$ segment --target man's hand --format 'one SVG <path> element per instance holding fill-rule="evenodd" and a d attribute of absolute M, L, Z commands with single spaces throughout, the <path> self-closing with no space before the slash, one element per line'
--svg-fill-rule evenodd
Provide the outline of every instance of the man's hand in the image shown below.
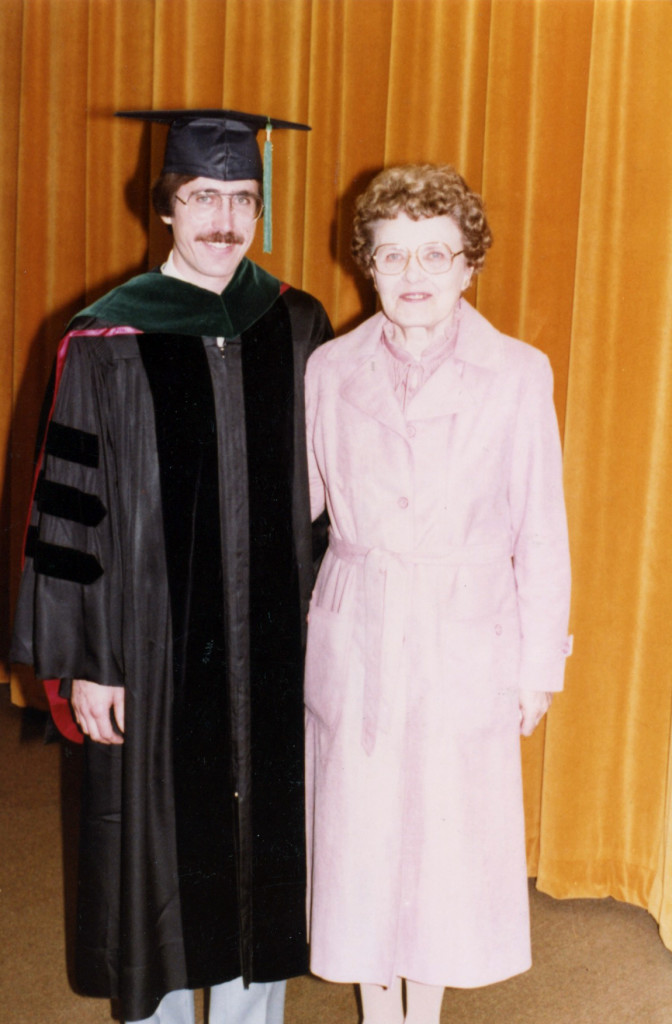
<path fill-rule="evenodd" d="M 74 679 L 72 683 L 71 697 L 70 701 L 75 718 L 83 733 L 95 741 L 106 744 L 122 744 L 124 727 L 124 700 L 125 692 L 123 687 L 107 686 L 86 680 Z"/>
<path fill-rule="evenodd" d="M 530 736 L 550 707 L 553 695 L 545 692 L 530 690 L 519 690 L 520 732 L 522 736 Z"/>

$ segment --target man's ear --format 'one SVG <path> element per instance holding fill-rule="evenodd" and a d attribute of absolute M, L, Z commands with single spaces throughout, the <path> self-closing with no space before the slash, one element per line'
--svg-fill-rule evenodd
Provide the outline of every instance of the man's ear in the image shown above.
<path fill-rule="evenodd" d="M 161 215 L 161 219 L 166 226 L 171 226 L 172 224 L 173 218 L 165 215 Z"/>

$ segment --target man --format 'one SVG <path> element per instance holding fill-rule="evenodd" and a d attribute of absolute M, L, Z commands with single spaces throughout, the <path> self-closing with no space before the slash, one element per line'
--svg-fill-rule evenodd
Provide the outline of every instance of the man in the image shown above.
<path fill-rule="evenodd" d="M 40 676 L 73 682 L 67 696 L 86 743 L 79 887 L 77 977 L 83 994 L 119 998 L 125 1021 L 191 1022 L 194 988 L 210 987 L 210 1022 L 281 1022 L 286 978 L 306 971 L 302 672 L 304 627 L 313 574 L 304 433 L 303 374 L 308 354 L 332 333 L 324 310 L 313 297 L 282 284 L 245 257 L 262 212 L 258 127 L 301 127 L 226 110 L 129 114 L 170 123 L 163 171 L 153 190 L 154 207 L 173 233 L 173 248 L 165 265 L 112 291 L 75 318 L 59 348 L 39 465 L 11 656 L 33 665 Z"/>

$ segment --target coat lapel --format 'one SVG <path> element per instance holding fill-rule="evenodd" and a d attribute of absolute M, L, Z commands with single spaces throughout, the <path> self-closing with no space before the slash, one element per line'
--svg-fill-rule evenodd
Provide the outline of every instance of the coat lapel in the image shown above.
<path fill-rule="evenodd" d="M 429 419 L 458 414 L 472 410 L 481 402 L 484 389 L 502 364 L 502 346 L 501 335 L 470 305 L 463 298 L 460 324 L 453 357 L 442 363 L 407 406 L 408 419 Z"/>
<path fill-rule="evenodd" d="M 382 314 L 377 314 L 358 329 L 353 337 L 355 358 L 357 363 L 355 371 L 341 385 L 340 394 L 343 399 L 365 414 L 372 417 L 390 429 L 404 436 L 407 430 L 405 418 L 390 382 L 386 362 L 380 341 L 381 332 L 384 319 Z"/>
<path fill-rule="evenodd" d="M 454 355 L 443 363 L 408 404 L 405 416 L 390 384 L 388 370 L 380 342 L 384 316 L 380 312 L 355 330 L 350 337 L 352 344 L 351 355 L 356 363 L 356 370 L 341 384 L 340 393 L 343 399 L 397 433 L 407 436 L 407 420 L 430 419 L 462 413 L 474 408 L 480 401 L 483 389 L 501 366 L 503 354 L 501 335 L 465 299 Z"/>
<path fill-rule="evenodd" d="M 423 419 L 432 419 L 456 414 L 464 411 L 474 404 L 475 398 L 472 386 L 471 374 L 465 371 L 465 364 L 449 357 L 441 364 L 407 405 L 407 417 L 412 420 Z"/>

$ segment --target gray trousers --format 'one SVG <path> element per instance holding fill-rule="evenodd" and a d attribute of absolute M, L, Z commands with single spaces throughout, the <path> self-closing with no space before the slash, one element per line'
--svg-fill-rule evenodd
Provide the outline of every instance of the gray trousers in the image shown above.
<path fill-rule="evenodd" d="M 286 982 L 254 983 L 246 990 L 243 985 L 242 978 L 238 978 L 211 988 L 208 1024 L 283 1024 Z M 194 1024 L 194 995 L 192 990 L 178 990 L 169 993 L 162 999 L 153 1015 L 139 1022 L 127 1022 L 127 1024 Z"/>

